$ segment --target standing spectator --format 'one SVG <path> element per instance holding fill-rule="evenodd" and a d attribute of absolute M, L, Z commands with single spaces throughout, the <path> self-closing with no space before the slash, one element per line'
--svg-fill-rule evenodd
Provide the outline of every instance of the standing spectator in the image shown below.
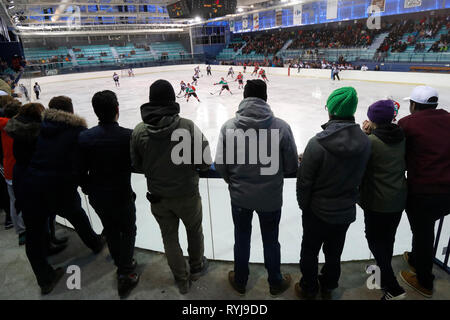
<path fill-rule="evenodd" d="M 41 91 L 41 89 L 38 83 L 36 82 L 33 88 L 34 91 L 36 96 L 36 99 L 39 100 L 39 96 Z"/>
<path fill-rule="evenodd" d="M 25 245 L 25 227 L 22 216 L 22 212 L 16 211 L 16 201 L 13 186 L 13 171 L 16 160 L 15 160 L 13 152 L 13 140 L 5 131 L 5 127 L 10 120 L 12 118 L 18 113 L 21 106 L 21 103 L 17 100 L 13 100 L 4 106 L 4 117 L 0 118 L 0 124 L 3 158 L 4 175 L 10 200 L 10 214 L 12 222 L 19 239 L 19 245 Z"/>
<path fill-rule="evenodd" d="M 95 253 L 100 253 L 104 246 L 103 238 L 93 231 L 86 213 L 81 206 L 81 199 L 76 187 L 80 184 L 80 155 L 77 141 L 79 133 L 87 129 L 86 121 L 82 118 L 73 114 L 73 107 L 71 99 L 67 97 L 62 96 L 52 98 L 49 103 L 49 109 L 44 111 L 40 133 L 36 145 L 36 149 L 29 164 L 23 184 L 24 191 L 24 197 L 28 200 L 22 204 L 25 224 L 27 228 L 26 247 L 26 253 L 41 289 L 42 294 L 50 293 L 64 274 L 63 268 L 53 269 L 46 259 L 48 239 L 47 229 L 49 217 L 56 213 L 69 221 L 84 243 L 88 247 Z"/>
<path fill-rule="evenodd" d="M 399 300 L 405 298 L 406 294 L 404 289 L 400 286 L 395 276 L 391 263 L 396 231 L 400 221 L 406 202 L 407 188 L 405 174 L 406 169 L 405 156 L 405 137 L 402 129 L 392 122 L 396 112 L 394 101 L 390 100 L 381 100 L 372 104 L 369 108 L 367 114 L 369 120 L 364 123 L 363 129 L 368 135 L 372 145 L 371 153 L 360 189 L 360 199 L 359 204 L 364 211 L 365 223 L 365 232 L 369 247 L 376 260 L 381 272 L 381 286 L 384 291 L 383 300 Z"/>
<path fill-rule="evenodd" d="M 141 106 L 141 114 L 143 121 L 137 125 L 133 132 L 131 142 L 131 157 L 133 169 L 146 175 L 148 189 L 147 198 L 151 204 L 151 210 L 160 227 L 167 259 L 180 293 L 185 294 L 189 291 L 191 283 L 207 272 L 208 262 L 204 255 L 204 239 L 202 227 L 202 205 L 198 187 L 199 177 L 199 171 L 207 171 L 211 162 L 208 142 L 199 129 L 192 121 L 179 116 L 180 108 L 179 104 L 175 102 L 175 93 L 170 83 L 165 80 L 157 80 L 150 87 L 150 102 Z M 192 146 L 192 150 L 196 150 L 194 146 L 201 146 L 202 161 L 194 161 L 188 160 L 179 162 L 172 158 L 172 150 L 180 143 L 171 139 L 171 135 L 179 136 L 190 135 L 185 139 L 190 139 Z M 178 238 L 178 231 L 180 220 L 185 224 L 187 236 L 190 272 L 188 272 Z M 187 154 L 188 159 L 198 159 Z"/>
<path fill-rule="evenodd" d="M 297 150 L 290 126 L 284 121 L 274 116 L 270 107 L 267 103 L 267 86 L 263 80 L 248 80 L 244 90 L 244 99 L 240 104 L 235 118 L 229 120 L 222 126 L 216 158 L 216 169 L 227 183 L 230 191 L 235 240 L 234 251 L 234 271 L 229 271 L 229 281 L 233 288 L 241 295 L 245 294 L 249 271 L 250 243 L 253 212 L 257 212 L 259 218 L 263 242 L 265 266 L 268 272 L 268 279 L 271 296 L 278 296 L 288 289 L 292 280 L 289 274 L 282 275 L 280 268 L 280 245 L 278 241 L 279 225 L 281 214 L 283 182 L 284 175 L 295 174 L 298 167 L 298 161 Z M 270 146 L 266 153 L 271 155 L 271 166 L 277 165 L 273 171 L 257 157 L 255 153 L 258 145 Z M 249 135 L 249 143 L 244 145 L 228 145 L 229 141 L 237 142 L 240 131 L 244 135 Z M 239 161 L 239 154 L 245 155 L 245 161 Z M 229 152 L 233 152 L 233 159 L 229 159 Z M 270 142 L 262 139 L 268 139 L 278 139 Z M 250 159 L 255 159 L 254 164 Z"/>
<path fill-rule="evenodd" d="M 83 162 L 82 171 L 87 177 L 82 185 L 85 193 L 89 195 L 89 201 L 101 220 L 109 249 L 111 255 L 117 268 L 118 284 L 118 293 L 121 298 L 126 297 L 139 281 L 139 275 L 135 272 L 136 263 L 133 257 L 136 233 L 136 220 L 135 195 L 131 186 L 131 173 L 130 142 L 132 130 L 120 127 L 118 123 L 119 113 L 119 104 L 115 93 L 107 90 L 96 93 L 92 99 L 93 109 L 99 120 L 99 125 L 80 133 L 78 141 L 81 149 Z"/>
<path fill-rule="evenodd" d="M 406 154 L 408 193 L 406 211 L 413 235 L 411 252 L 405 252 L 404 257 L 412 271 L 401 271 L 400 276 L 403 281 L 416 291 L 428 298 L 432 296 L 434 275 L 432 274 L 433 260 L 434 227 L 435 221 L 450 213 L 450 114 L 442 109 L 437 109 L 438 103 L 438 92 L 433 88 L 426 86 L 418 86 L 413 91 L 410 98 L 410 115 L 399 120 L 399 126 L 404 130 L 406 138 Z"/>
<path fill-rule="evenodd" d="M 303 237 L 301 247 L 300 268 L 303 276 L 295 288 L 296 293 L 300 298 L 315 299 L 320 287 L 323 297 L 330 297 L 333 289 L 337 288 L 340 275 L 340 259 L 344 245 L 346 233 L 350 224 L 356 220 L 356 204 L 358 197 L 358 187 L 361 183 L 369 156 L 371 144 L 369 139 L 355 122 L 354 117 L 358 102 L 357 93 L 353 87 L 342 87 L 332 92 L 327 101 L 326 106 L 328 110 L 330 120 L 322 126 L 324 130 L 311 138 L 306 147 L 297 176 L 297 199 L 302 212 Z M 325 256 L 325 263 L 318 276 L 318 255 L 322 245 Z"/>

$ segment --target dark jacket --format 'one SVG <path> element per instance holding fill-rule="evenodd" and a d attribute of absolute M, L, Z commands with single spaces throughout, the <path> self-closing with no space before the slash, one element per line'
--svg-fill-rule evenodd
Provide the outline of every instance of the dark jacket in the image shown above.
<path fill-rule="evenodd" d="M 87 128 L 86 121 L 82 118 L 76 115 L 62 111 L 53 109 L 46 109 L 43 114 L 43 120 L 40 133 L 37 141 L 36 148 L 28 169 L 28 179 L 30 188 L 39 188 L 39 192 L 51 192 L 60 190 L 63 188 L 76 188 L 80 181 L 80 155 L 78 143 L 78 134 Z"/>
<path fill-rule="evenodd" d="M 405 156 L 405 139 L 403 131 L 398 125 L 391 124 L 376 128 L 368 137 L 371 141 L 371 153 L 360 189 L 360 199 L 359 204 L 365 210 L 391 213 L 403 211 L 405 207 L 407 194 L 407 186 L 405 174 L 406 169 Z"/>
<path fill-rule="evenodd" d="M 282 199 L 284 176 L 296 172 L 298 167 L 298 156 L 296 144 L 290 126 L 284 121 L 275 117 L 269 105 L 262 98 L 250 97 L 241 101 L 235 117 L 229 120 L 222 126 L 215 161 L 215 168 L 228 184 L 232 204 L 239 207 L 264 212 L 270 212 L 278 210 L 282 207 Z M 232 134 L 237 134 L 239 129 L 245 134 L 255 133 L 256 140 L 249 139 L 256 149 L 260 151 L 261 135 L 259 131 L 267 132 L 267 155 L 271 155 L 272 163 L 264 164 L 259 155 L 255 155 L 255 161 L 251 163 L 250 147 L 247 139 L 243 150 L 236 144 L 237 138 L 232 139 L 234 146 L 228 146 L 227 131 Z M 227 163 L 227 150 L 231 147 L 234 154 L 233 163 Z M 275 142 L 269 139 L 272 135 L 271 130 L 278 132 L 278 138 Z M 245 161 L 239 161 L 236 155 L 245 155 Z M 271 149 L 275 144 L 278 149 Z"/>
<path fill-rule="evenodd" d="M 141 114 L 143 121 L 137 125 L 132 134 L 131 147 L 131 158 L 133 168 L 139 172 L 144 173 L 147 179 L 148 191 L 157 196 L 165 198 L 172 198 L 197 195 L 199 191 L 198 187 L 199 179 L 199 171 L 207 171 L 212 161 L 208 142 L 198 127 L 190 120 L 179 117 L 179 104 L 174 102 L 164 105 L 160 105 L 156 103 L 148 103 L 141 106 Z M 187 158 L 181 163 L 175 163 L 172 158 L 173 148 L 178 156 L 181 151 L 181 145 L 179 140 L 174 141 L 170 140 L 175 130 L 179 133 L 186 134 L 191 141 L 186 140 L 186 147 L 191 149 L 191 155 L 183 153 Z M 195 146 L 200 147 L 205 157 L 195 162 L 193 158 Z M 183 152 L 189 152 L 186 148 Z"/>
<path fill-rule="evenodd" d="M 356 204 L 358 200 L 358 187 L 361 183 L 370 154 L 371 146 L 370 140 L 362 131 L 359 126 L 350 120 L 331 120 L 321 127 L 325 129 L 309 140 L 304 153 L 297 176 L 297 197 L 300 208 L 304 211 L 310 211 L 324 221 L 333 224 L 347 224 L 353 222 L 356 218 Z"/>
<path fill-rule="evenodd" d="M 403 128 L 406 138 L 406 160 L 407 170 L 408 192 L 414 194 L 450 194 L 450 113 L 442 109 L 430 109 L 419 111 L 403 118 L 398 122 L 399 126 Z"/>
<path fill-rule="evenodd" d="M 104 123 L 100 122 L 98 126 L 92 128 L 81 132 L 78 138 L 81 154 L 81 163 L 82 175 L 84 178 L 82 183 L 83 191 L 91 196 L 100 193 L 106 193 L 115 199 L 126 200 L 130 200 L 132 192 L 131 183 L 131 170 L 130 143 L 132 130 L 119 126 L 118 122 Z"/>

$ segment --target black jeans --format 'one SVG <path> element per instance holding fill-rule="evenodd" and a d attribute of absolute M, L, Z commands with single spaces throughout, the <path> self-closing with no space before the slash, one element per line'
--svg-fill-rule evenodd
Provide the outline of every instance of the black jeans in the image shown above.
<path fill-rule="evenodd" d="M 101 220 L 109 249 L 111 255 L 117 268 L 118 275 L 128 275 L 134 271 L 132 264 L 136 234 L 136 209 L 134 201 L 134 197 L 130 197 L 120 202 L 121 197 L 110 193 L 94 192 L 89 194 L 89 201 Z"/>
<path fill-rule="evenodd" d="M 399 290 L 400 286 L 393 271 L 391 263 L 395 239 L 396 231 L 401 219 L 402 212 L 390 213 L 383 213 L 366 210 L 364 211 L 365 223 L 365 232 L 369 247 L 374 256 L 381 273 L 381 287 L 390 292 Z"/>
<path fill-rule="evenodd" d="M 34 273 L 40 286 L 48 285 L 52 280 L 54 276 L 54 270 L 47 260 L 47 252 L 49 240 L 48 221 L 55 211 L 58 215 L 68 220 L 86 246 L 93 250 L 97 249 L 100 244 L 100 236 L 93 231 L 88 218 L 81 206 L 81 198 L 75 188 L 64 188 L 58 191 L 54 190 L 51 194 L 35 193 L 30 193 L 29 203 L 23 205 L 23 218 L 27 229 L 26 244 L 26 253 Z M 35 198 L 40 195 L 41 199 Z"/>
<path fill-rule="evenodd" d="M 433 289 L 434 276 L 432 273 L 434 253 L 434 229 L 436 220 L 441 218 L 450 213 L 450 194 L 418 194 L 414 195 L 408 195 L 406 210 L 413 236 L 412 241 L 412 251 L 409 257 L 411 264 L 415 267 L 418 280 L 421 285 L 425 288 L 431 290 Z"/>
<path fill-rule="evenodd" d="M 300 281 L 300 285 L 305 292 L 312 293 L 317 293 L 319 288 L 319 279 L 322 286 L 327 289 L 334 289 L 338 287 L 338 283 L 341 271 L 340 262 L 341 255 L 344 247 L 346 233 L 350 224 L 331 224 L 323 221 L 310 211 L 305 209 L 302 216 L 303 234 L 301 248 L 300 269 L 302 273 L 302 277 Z M 325 257 L 325 263 L 321 270 L 320 280 L 318 274 L 318 257 L 322 244 Z"/>
<path fill-rule="evenodd" d="M 250 247 L 252 227 L 253 210 L 242 208 L 232 205 L 232 213 L 234 225 L 235 242 L 234 249 L 234 262 L 235 282 L 240 285 L 245 286 L 248 280 L 249 270 Z M 264 256 L 265 266 L 268 272 L 268 281 L 271 286 L 277 286 L 281 284 L 282 278 L 280 267 L 281 260 L 280 245 L 278 241 L 279 229 L 279 225 L 281 214 L 281 209 L 273 212 L 258 212 L 264 251 Z"/>

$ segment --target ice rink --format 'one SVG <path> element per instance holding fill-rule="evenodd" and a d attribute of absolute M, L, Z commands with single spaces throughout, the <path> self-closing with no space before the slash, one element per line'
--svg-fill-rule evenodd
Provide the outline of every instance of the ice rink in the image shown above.
<path fill-rule="evenodd" d="M 365 120 L 368 106 L 375 101 L 381 99 L 392 98 L 401 104 L 397 120 L 409 114 L 409 101 L 403 101 L 417 84 L 428 84 L 425 75 L 418 73 L 406 73 L 407 80 L 399 82 L 391 76 L 383 78 L 383 72 L 379 73 L 379 80 L 374 80 L 372 71 L 371 81 L 351 80 L 356 71 L 343 71 L 340 75 L 342 81 L 332 81 L 329 77 L 329 71 L 319 72 L 315 75 L 307 72 L 298 74 L 296 70 L 291 70 L 291 76 L 287 77 L 287 69 L 276 71 L 268 70 L 268 103 L 276 116 L 283 119 L 289 123 L 293 131 L 299 153 L 302 153 L 309 139 L 319 131 L 328 118 L 325 106 L 328 95 L 335 89 L 342 86 L 352 86 L 357 90 L 359 102 L 355 118 L 358 124 Z M 34 79 L 42 88 L 41 102 L 47 107 L 49 101 L 53 96 L 66 95 L 73 99 L 75 112 L 86 118 L 90 127 L 96 125 L 97 121 L 90 102 L 95 92 L 107 89 L 116 92 L 120 106 L 120 125 L 133 129 L 141 120 L 139 107 L 149 100 L 149 88 L 152 82 L 158 79 L 165 79 L 171 82 L 177 94 L 180 90 L 179 81 L 191 82 L 194 65 L 157 68 L 135 69 L 135 77 L 121 76 L 119 89 L 115 87 L 112 78 L 113 71 L 65 75 Z M 200 66 L 203 76 L 198 80 L 197 91 L 201 103 L 192 98 L 188 103 L 182 98 L 177 99 L 181 109 L 181 115 L 194 121 L 209 140 L 214 155 L 220 128 L 226 120 L 233 117 L 243 96 L 243 90 L 239 90 L 237 82 L 228 77 L 233 95 L 225 91 L 219 96 L 216 92 L 221 88 L 212 84 L 219 81 L 221 77 L 226 77 L 225 67 L 213 66 L 212 76 L 206 76 L 205 66 Z M 200 188 L 203 201 L 205 244 L 206 255 L 210 258 L 222 260 L 233 260 L 233 227 L 228 192 L 225 183 L 218 179 L 201 179 Z M 283 263 L 297 263 L 299 259 L 301 238 L 301 213 L 295 198 L 295 179 L 285 179 L 284 198 L 280 235 Z M 138 233 L 136 246 L 163 252 L 159 229 L 145 198 L 146 188 L 144 176 L 133 175 L 133 188 L 138 195 L 137 204 L 137 221 Z M 364 235 L 364 225 L 362 211 L 358 208 L 357 221 L 350 226 L 342 260 L 369 259 L 370 253 Z M 395 248 L 396 255 L 410 248 L 411 234 L 405 213 L 398 230 Z M 263 255 L 258 220 L 256 216 L 253 221 L 252 249 L 251 262 L 263 262 Z M 434 75 L 442 77 L 441 85 L 435 87 L 439 92 L 439 107 L 450 111 L 450 83 L 448 75 Z M 83 197 L 84 203 L 96 231 L 101 231 L 101 223 Z M 450 228 L 448 217 L 443 230 L 443 242 L 448 241 Z M 249 75 L 254 68 L 248 68 L 243 80 L 254 78 Z M 181 241 L 186 250 L 185 232 L 182 231 Z M 242 67 L 234 67 L 235 73 L 242 71 Z M 30 88 L 30 84 L 26 79 L 24 83 Z M 321 253 L 320 260 L 324 261 Z"/>

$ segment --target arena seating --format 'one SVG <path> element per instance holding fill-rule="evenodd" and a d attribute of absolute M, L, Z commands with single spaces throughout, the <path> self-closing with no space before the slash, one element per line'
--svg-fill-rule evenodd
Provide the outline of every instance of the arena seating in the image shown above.
<path fill-rule="evenodd" d="M 36 48 L 24 48 L 26 58 L 30 64 L 39 64 L 46 63 L 50 63 L 53 61 L 62 63 L 64 67 L 68 67 L 72 66 L 72 61 L 66 61 L 65 59 L 69 53 L 67 47 L 60 47 L 56 49 Z"/>

